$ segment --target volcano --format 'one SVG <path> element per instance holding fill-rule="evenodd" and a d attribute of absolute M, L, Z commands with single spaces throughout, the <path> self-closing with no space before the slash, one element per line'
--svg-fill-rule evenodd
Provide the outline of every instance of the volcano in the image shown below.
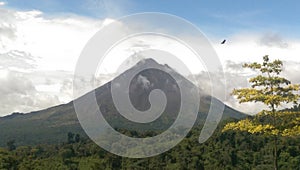
<path fill-rule="evenodd" d="M 95 94 L 97 103 L 101 112 L 109 124 L 116 129 L 123 129 L 145 131 L 163 131 L 172 125 L 176 118 L 180 107 L 181 96 L 178 81 L 183 85 L 187 87 L 195 87 L 195 85 L 173 69 L 167 65 L 158 64 L 155 60 L 149 58 L 142 60 L 132 67 L 118 76 L 113 80 L 91 91 Z M 77 118 L 74 107 L 74 101 L 68 103 L 56 106 L 45 109 L 24 114 L 22 113 L 16 113 L 0 118 L 0 146 L 5 146 L 7 141 L 11 140 L 15 140 L 17 145 L 24 145 L 49 144 L 61 143 L 66 141 L 67 132 L 77 133 L 85 137 L 86 135 Z M 152 107 L 149 101 L 150 92 L 156 89 L 163 91 L 167 99 L 167 104 L 159 118 L 149 123 L 137 123 L 128 120 L 120 114 L 114 104 L 111 89 L 114 81 L 129 79 L 128 76 L 140 69 L 150 67 L 154 67 L 159 69 L 145 69 L 134 76 L 130 82 L 128 94 L 130 101 L 134 108 L 140 111 L 145 111 Z M 204 91 L 198 90 L 200 96 L 198 117 L 195 126 L 202 125 L 206 119 L 212 99 L 223 105 L 223 103 L 212 96 L 207 95 Z M 225 107 L 222 119 L 226 119 L 230 118 L 239 119 L 244 118 L 246 115 L 225 105 Z M 80 104 L 88 93 L 74 100 Z M 168 73 L 172 73 L 175 77 L 170 76 Z"/>

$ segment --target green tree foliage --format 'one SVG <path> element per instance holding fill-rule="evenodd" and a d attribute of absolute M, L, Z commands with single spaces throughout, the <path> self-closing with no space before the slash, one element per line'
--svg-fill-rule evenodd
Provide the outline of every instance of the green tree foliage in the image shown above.
<path fill-rule="evenodd" d="M 80 140 L 80 135 L 78 134 L 76 134 L 74 140 L 77 144 Z"/>
<path fill-rule="evenodd" d="M 300 135 L 300 116 L 299 112 L 288 109 L 282 110 L 281 108 L 283 104 L 294 104 L 295 108 L 300 96 L 299 95 L 299 85 L 293 84 L 285 78 L 280 76 L 282 69 L 283 63 L 279 60 L 270 61 L 268 56 L 264 56 L 262 64 L 256 62 L 249 64 L 244 64 L 243 67 L 252 69 L 259 72 L 257 76 L 250 79 L 251 86 L 250 88 L 234 89 L 232 95 L 236 96 L 240 103 L 251 102 L 260 102 L 268 106 L 269 110 L 263 110 L 257 114 L 254 118 L 249 118 L 235 122 L 229 123 L 224 127 L 224 131 L 229 130 L 233 130 L 246 131 L 250 133 L 261 133 L 265 135 L 273 136 L 274 140 L 274 168 L 278 170 L 278 162 L 277 164 L 278 154 L 277 141 L 279 136 L 296 136 Z"/>
<path fill-rule="evenodd" d="M 71 144 L 72 143 L 78 143 L 80 140 L 80 135 L 79 134 L 75 134 L 71 132 L 68 132 L 67 137 L 67 143 Z"/>
<path fill-rule="evenodd" d="M 67 138 L 68 136 L 67 141 L 69 144 L 74 142 L 74 133 L 70 132 L 68 132 L 67 136 Z"/>
<path fill-rule="evenodd" d="M 15 140 L 11 140 L 7 142 L 7 147 L 9 151 L 15 150 L 16 148 L 15 144 Z"/>
<path fill-rule="evenodd" d="M 239 170 L 262 169 L 272 169 L 272 158 L 269 153 L 273 146 L 272 137 L 267 137 L 261 134 L 257 133 L 250 135 L 246 132 L 227 131 L 223 132 L 221 131 L 227 122 L 223 122 L 210 139 L 203 144 L 199 144 L 198 141 L 200 127 L 195 127 L 185 139 L 178 145 L 167 152 L 150 158 L 138 159 L 123 158 L 109 153 L 102 149 L 91 141 L 83 138 L 77 143 L 67 143 L 55 145 L 23 146 L 17 147 L 14 151 L 9 151 L 5 148 L 0 148 L 0 169 L 41 170 L 71 170 L 75 169 L 84 170 L 88 169 L 93 170 L 117 170 L 121 169 L 126 170 L 137 170 L 150 169 L 159 170 L 163 169 L 168 170 L 172 170 L 176 169 L 181 170 L 198 169 L 196 170 L 211 169 L 235 169 Z M 289 138 L 278 137 L 278 147 L 280 154 L 278 158 L 278 165 L 280 169 L 300 169 L 300 145 L 299 147 L 300 137 Z M 147 134 L 137 133 L 137 137 L 145 136 Z"/>

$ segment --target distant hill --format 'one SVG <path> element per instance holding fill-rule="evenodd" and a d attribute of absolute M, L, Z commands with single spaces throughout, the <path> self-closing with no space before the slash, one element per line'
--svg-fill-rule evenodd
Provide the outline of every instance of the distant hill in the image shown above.
<path fill-rule="evenodd" d="M 111 91 L 111 82 L 109 82 L 100 87 L 95 90 L 96 98 L 101 111 L 111 126 L 117 129 L 128 129 L 144 131 L 161 131 L 168 128 L 176 118 L 178 111 L 180 108 L 180 92 L 174 79 L 167 74 L 161 71 L 153 69 L 148 69 L 141 72 L 132 79 L 130 86 L 130 100 L 137 110 L 147 110 L 150 106 L 148 99 L 148 97 L 151 91 L 158 88 L 165 92 L 168 102 L 163 114 L 156 120 L 148 124 L 141 124 L 128 121 L 119 114 L 113 103 Z M 20 113 L 16 113 L 0 118 L 0 146 L 5 146 L 7 141 L 11 140 L 15 140 L 17 145 L 21 145 L 52 144 L 65 142 L 67 137 L 66 138 L 68 132 L 77 133 L 82 136 L 86 136 L 78 121 L 77 116 L 74 110 L 73 101 L 68 103 L 52 107 L 46 109 L 25 114 Z M 122 74 L 115 78 L 116 79 L 126 78 L 128 74 L 136 69 L 151 65 L 166 71 L 172 71 L 183 84 L 189 86 L 195 86 L 191 82 L 176 72 L 168 66 L 159 64 L 152 59 L 144 59 Z M 204 92 L 200 92 L 200 107 L 197 122 L 198 125 L 202 125 L 205 120 L 213 97 L 205 94 Z M 246 115 L 231 108 L 225 105 L 223 119 L 231 118 L 240 119 L 246 116 Z M 146 85 L 141 82 L 141 78 L 146 79 L 149 83 L 147 88 L 143 87 Z M 75 100 L 81 101 L 84 97 L 81 97 Z"/>

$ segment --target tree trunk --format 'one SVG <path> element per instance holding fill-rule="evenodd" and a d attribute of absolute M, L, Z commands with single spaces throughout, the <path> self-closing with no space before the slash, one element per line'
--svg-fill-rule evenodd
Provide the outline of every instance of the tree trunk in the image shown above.
<path fill-rule="evenodd" d="M 274 151 L 273 155 L 274 165 L 274 170 L 278 170 L 278 160 L 277 162 L 278 158 L 277 151 L 278 150 L 277 147 L 277 143 L 278 135 L 277 133 L 274 137 Z M 271 106 L 272 107 L 273 117 L 273 121 L 274 127 L 278 127 L 277 126 L 276 118 L 277 118 L 275 106 L 273 103 Z M 272 92 L 273 90 L 273 86 L 271 86 Z"/>
<path fill-rule="evenodd" d="M 274 165 L 274 170 L 278 170 L 278 164 L 277 159 L 278 161 L 277 148 L 277 136 L 275 136 L 274 143 L 274 151 L 273 155 Z"/>

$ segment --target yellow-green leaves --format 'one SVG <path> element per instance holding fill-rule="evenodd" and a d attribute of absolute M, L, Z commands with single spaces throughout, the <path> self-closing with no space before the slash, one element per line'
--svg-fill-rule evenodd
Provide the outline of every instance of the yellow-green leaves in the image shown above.
<path fill-rule="evenodd" d="M 233 130 L 246 131 L 250 133 L 262 133 L 268 135 L 292 136 L 296 135 L 300 135 L 300 112 L 282 111 L 278 110 L 279 106 L 290 103 L 297 104 L 300 97 L 299 93 L 300 85 L 296 84 L 292 84 L 290 81 L 283 77 L 279 76 L 282 70 L 282 61 L 278 60 L 270 61 L 267 55 L 263 57 L 263 63 L 261 64 L 256 62 L 248 64 L 244 64 L 243 67 L 252 69 L 258 71 L 258 75 L 249 79 L 249 83 L 251 84 L 251 88 L 233 89 L 232 95 L 236 96 L 240 103 L 251 102 L 260 102 L 266 105 L 271 110 L 263 110 L 256 115 L 252 118 L 248 118 L 240 121 L 227 124 L 222 131 Z"/>
<path fill-rule="evenodd" d="M 279 75 L 282 70 L 282 65 L 283 65 L 282 61 L 278 60 L 273 60 L 275 61 L 271 62 L 270 63 L 268 55 L 265 55 L 263 58 L 263 62 L 264 63 L 260 64 L 256 62 L 248 64 L 244 64 L 243 67 L 245 68 L 249 68 L 251 69 L 260 71 L 262 73 L 270 73 Z"/>
<path fill-rule="evenodd" d="M 297 125 L 291 128 L 287 129 L 286 129 L 283 131 L 282 136 L 300 136 L 300 125 Z"/>
<path fill-rule="evenodd" d="M 223 132 L 228 130 L 232 130 L 245 131 L 253 134 L 256 133 L 260 133 L 272 135 L 277 135 L 279 132 L 280 131 L 273 126 L 274 125 L 268 124 L 260 124 L 251 120 L 247 118 L 248 119 L 241 120 L 237 122 L 234 122 L 226 124 L 224 128 L 223 127 Z"/>

